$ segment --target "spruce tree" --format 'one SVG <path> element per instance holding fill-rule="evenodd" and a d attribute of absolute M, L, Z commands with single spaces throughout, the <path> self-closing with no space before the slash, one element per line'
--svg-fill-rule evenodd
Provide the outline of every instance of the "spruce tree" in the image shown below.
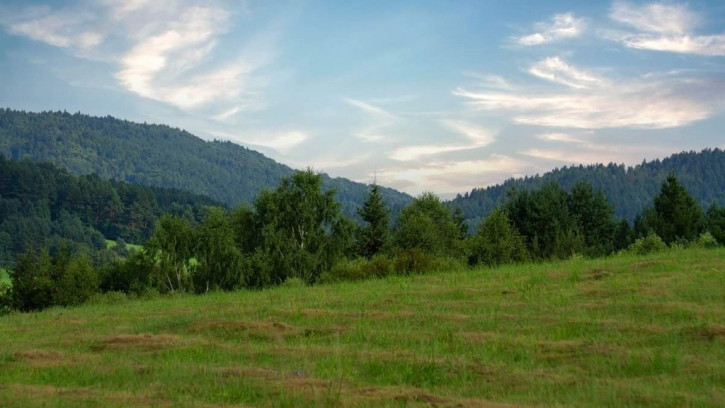
<path fill-rule="evenodd" d="M 358 246 L 358 250 L 359 254 L 368 258 L 380 252 L 387 246 L 389 239 L 389 210 L 384 203 L 378 185 L 372 183 L 369 196 L 361 208 L 358 209 L 358 214 L 366 224 L 360 231 Z"/>
<path fill-rule="evenodd" d="M 698 236 L 702 230 L 703 218 L 702 210 L 697 202 L 677 180 L 671 172 L 663 184 L 660 192 L 654 199 L 654 207 L 657 217 L 655 228 L 656 233 L 668 244 L 681 239 L 688 241 L 692 240 Z"/>

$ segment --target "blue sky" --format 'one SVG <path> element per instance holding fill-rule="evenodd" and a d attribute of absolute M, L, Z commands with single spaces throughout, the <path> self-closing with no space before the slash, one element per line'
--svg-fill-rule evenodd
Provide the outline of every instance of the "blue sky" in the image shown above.
<path fill-rule="evenodd" d="M 635 164 L 685 150 L 725 146 L 725 1 L 655 2 L 591 1 L 230 1 L 143 0 L 5 1 L 0 6 L 0 106 L 29 110 L 67 110 L 184 128 L 203 138 L 230 140 L 260 151 L 278 161 L 297 168 L 308 167 L 367 183 L 373 181 L 414 194 L 430 190 L 445 197 L 519 176 L 537 174 L 563 165 L 608 162 Z"/>

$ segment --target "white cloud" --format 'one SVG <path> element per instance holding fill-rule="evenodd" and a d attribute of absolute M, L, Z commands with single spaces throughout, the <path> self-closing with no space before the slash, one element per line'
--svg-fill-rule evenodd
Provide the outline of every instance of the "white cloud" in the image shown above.
<path fill-rule="evenodd" d="M 544 134 L 540 134 L 536 136 L 537 139 L 549 142 L 557 142 L 568 143 L 581 144 L 585 143 L 584 140 L 569 134 L 563 133 L 546 133 Z"/>
<path fill-rule="evenodd" d="M 516 159 L 506 155 L 494 154 L 485 158 L 475 160 L 433 161 L 407 167 L 390 167 L 378 170 L 373 174 L 369 174 L 368 178 L 376 177 L 379 183 L 404 190 L 411 194 L 418 194 L 424 191 L 436 191 L 443 196 L 447 193 L 456 193 L 500 182 L 504 178 L 525 174 L 533 168 L 530 163 Z"/>
<path fill-rule="evenodd" d="M 348 98 L 344 98 L 343 101 L 350 105 L 358 108 L 364 112 L 370 114 L 381 116 L 389 118 L 395 118 L 395 115 L 383 109 L 378 106 L 359 100 Z"/>
<path fill-rule="evenodd" d="M 450 120 L 442 120 L 441 123 L 449 129 L 462 135 L 470 139 L 472 143 L 471 147 L 482 147 L 494 142 L 496 137 L 487 129 L 481 126 L 475 125 L 467 122 Z"/>
<path fill-rule="evenodd" d="M 562 84 L 574 88 L 587 88 L 600 85 L 605 81 L 595 75 L 585 71 L 576 68 L 568 64 L 558 57 L 549 57 L 531 66 L 528 72 L 533 75 L 553 82 Z"/>
<path fill-rule="evenodd" d="M 535 28 L 538 32 L 520 37 L 514 38 L 517 44 L 525 46 L 531 46 L 554 42 L 564 39 L 577 37 L 581 35 L 586 27 L 585 19 L 577 18 L 572 13 L 556 14 L 550 21 L 535 24 Z"/>
<path fill-rule="evenodd" d="M 546 64 L 560 67 L 546 71 L 536 71 L 531 74 L 541 77 L 551 74 L 553 81 L 567 85 L 569 89 L 563 92 L 556 90 L 546 92 L 538 91 L 505 92 L 498 90 L 471 91 L 461 88 L 454 90 L 454 94 L 468 100 L 469 105 L 479 110 L 503 112 L 511 115 L 514 123 L 564 128 L 600 129 L 605 128 L 643 128 L 656 129 L 677 127 L 707 118 L 712 115 L 717 96 L 712 95 L 707 88 L 722 87 L 715 81 L 669 78 L 659 80 L 647 77 L 626 81 L 617 82 L 595 77 L 560 60 L 554 60 L 557 64 Z M 583 83 L 600 84 L 590 90 Z"/>
<path fill-rule="evenodd" d="M 232 13 L 225 6 L 230 4 L 211 0 L 198 5 L 189 0 L 170 0 L 164 3 L 148 0 L 117 1 L 104 0 L 94 4 L 76 3 L 61 8 L 41 7 L 30 7 L 20 10 L 3 10 L 4 17 L 0 17 L 0 23 L 9 32 L 69 50 L 77 56 L 117 64 L 116 79 L 123 88 L 140 96 L 172 105 L 183 110 L 209 109 L 218 113 L 210 116 L 224 121 L 241 111 L 261 109 L 264 105 L 257 92 L 266 84 L 264 79 L 257 75 L 257 71 L 269 63 L 271 56 L 269 39 L 263 37 L 244 40 L 246 47 L 236 55 L 220 59 L 216 46 L 227 32 Z M 234 7 L 244 7 L 241 3 Z"/>
<path fill-rule="evenodd" d="M 625 2 L 615 2 L 609 17 L 615 21 L 633 28 L 635 32 L 612 31 L 603 33 L 606 38 L 619 42 L 630 48 L 708 56 L 725 56 L 725 34 L 705 35 L 698 35 L 693 32 L 700 24 L 702 18 L 686 6 L 666 3 L 652 3 L 640 6 Z"/>
<path fill-rule="evenodd" d="M 547 149 L 531 148 L 520 152 L 520 154 L 543 160 L 567 164 L 582 164 L 586 165 L 600 163 L 606 164 L 615 160 L 619 163 L 624 162 L 628 164 L 635 164 L 646 158 L 664 157 L 672 153 L 671 148 L 648 145 L 608 145 L 593 143 L 579 143 L 574 146 L 570 147 L 555 149 Z"/>

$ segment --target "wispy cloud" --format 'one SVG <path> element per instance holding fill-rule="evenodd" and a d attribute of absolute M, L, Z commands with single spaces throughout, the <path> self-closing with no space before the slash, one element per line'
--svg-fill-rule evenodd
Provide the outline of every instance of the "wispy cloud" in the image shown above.
<path fill-rule="evenodd" d="M 587 88 L 600 85 L 604 82 L 603 79 L 591 73 L 581 70 L 570 65 L 558 57 L 549 57 L 531 66 L 528 72 L 537 77 L 574 88 Z"/>
<path fill-rule="evenodd" d="M 519 45 L 526 46 L 530 46 L 543 44 L 580 36 L 584 31 L 586 27 L 586 23 L 584 19 L 575 17 L 573 13 L 556 14 L 550 21 L 536 23 L 535 28 L 536 32 L 523 36 L 515 38 L 515 42 Z"/>
<path fill-rule="evenodd" d="M 350 105 L 358 108 L 363 111 L 367 113 L 381 116 L 389 118 L 395 118 L 396 116 L 380 107 L 367 102 L 355 99 L 349 98 L 344 98 L 343 101 Z"/>
<path fill-rule="evenodd" d="M 9 32 L 69 50 L 76 56 L 117 64 L 116 78 L 119 85 L 128 91 L 143 97 L 163 102 L 187 111 L 205 109 L 212 112 L 209 117 L 225 120 L 242 111 L 259 109 L 264 105 L 257 95 L 266 80 L 254 74 L 270 62 L 272 53 L 268 51 L 270 43 L 254 44 L 255 38 L 244 40 L 246 47 L 230 57 L 222 58 L 215 52 L 220 41 L 230 26 L 231 11 L 215 0 L 210 0 L 199 5 L 187 0 L 172 0 L 162 3 L 146 0 L 138 0 L 119 2 L 108 0 L 93 4 L 74 3 L 58 9 L 46 6 L 4 11 L 0 23 Z"/>
<path fill-rule="evenodd" d="M 539 77 L 551 76 L 550 80 L 567 85 L 567 90 L 504 92 L 496 90 L 470 91 L 460 87 L 452 93 L 467 100 L 469 105 L 480 110 L 505 112 L 511 115 L 515 123 L 552 127 L 593 129 L 612 128 L 644 128 L 657 129 L 681 126 L 710 117 L 716 97 L 706 90 L 710 87 L 721 88 L 721 84 L 706 79 L 676 78 L 660 79 L 645 77 L 619 82 L 593 76 L 558 59 L 547 59 L 556 63 L 540 63 L 536 65 L 559 67 L 548 71 L 536 71 L 531 73 Z"/>
<path fill-rule="evenodd" d="M 535 168 L 531 163 L 502 154 L 493 154 L 483 158 L 472 160 L 431 161 L 408 167 L 390 167 L 377 170 L 374 175 L 369 173 L 369 178 L 375 176 L 381 184 L 403 189 L 412 194 L 417 194 L 425 190 L 438 192 L 442 194 L 459 192 L 500 182 L 502 178 L 525 174 Z"/>
<path fill-rule="evenodd" d="M 486 146 L 495 141 L 495 135 L 489 130 L 481 126 L 458 120 L 440 120 L 439 123 L 449 130 L 465 137 L 469 139 L 469 143 L 461 144 L 429 145 L 411 145 L 398 147 L 387 156 L 390 158 L 397 161 L 417 161 L 424 157 L 434 156 L 446 153 L 452 152 L 469 150 Z"/>
<path fill-rule="evenodd" d="M 223 131 L 209 131 L 211 135 L 222 140 L 226 140 L 250 146 L 261 147 L 272 149 L 278 153 L 285 154 L 296 148 L 301 144 L 307 141 L 310 137 L 308 132 L 301 130 L 290 130 L 288 131 L 254 132 L 250 131 L 249 134 L 242 135 Z"/>
<path fill-rule="evenodd" d="M 615 21 L 632 28 L 636 31 L 608 31 L 603 33 L 605 37 L 621 43 L 630 48 L 708 56 L 720 56 L 725 55 L 725 33 L 710 35 L 699 35 L 694 32 L 703 20 L 701 16 L 691 10 L 687 6 L 668 3 L 652 3 L 639 6 L 627 2 L 617 1 L 613 6 L 609 17 Z"/>
<path fill-rule="evenodd" d="M 585 141 L 575 136 L 565 133 L 546 133 L 542 134 L 536 135 L 536 138 L 543 141 L 552 142 L 559 142 L 566 143 L 581 144 L 585 143 Z"/>

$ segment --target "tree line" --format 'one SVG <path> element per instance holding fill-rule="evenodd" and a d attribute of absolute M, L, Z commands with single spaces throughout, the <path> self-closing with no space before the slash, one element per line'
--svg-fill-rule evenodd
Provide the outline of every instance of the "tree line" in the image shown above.
<path fill-rule="evenodd" d="M 612 205 L 600 190 L 596 190 L 586 181 L 579 182 L 569 192 L 553 182 L 537 189 L 510 191 L 506 201 L 489 214 L 471 235 L 460 211 L 452 211 L 433 193 L 423 193 L 400 211 L 394 222 L 377 185 L 371 185 L 365 204 L 357 211 L 362 223 L 357 224 L 343 214 L 333 192 L 322 189 L 322 176 L 308 169 L 283 179 L 277 188 L 263 191 L 253 204 L 234 208 L 206 207 L 199 220 L 172 213 L 161 217 L 142 251 L 119 256 L 95 268 L 87 256 L 74 254 L 65 247 L 51 254 L 45 249 L 26 251 L 11 274 L 13 285 L 4 297 L 8 305 L 19 310 L 31 310 L 53 305 L 77 304 L 98 292 L 120 292 L 139 295 L 147 291 L 204 293 L 215 290 L 257 289 L 295 281 L 308 284 L 361 279 L 483 265 L 493 267 L 510 263 L 564 259 L 577 255 L 592 257 L 607 256 L 619 251 L 633 251 L 640 253 L 658 245 L 725 244 L 725 208 L 713 204 L 705 212 L 671 173 L 650 205 L 631 225 L 626 219 L 616 219 Z"/>

